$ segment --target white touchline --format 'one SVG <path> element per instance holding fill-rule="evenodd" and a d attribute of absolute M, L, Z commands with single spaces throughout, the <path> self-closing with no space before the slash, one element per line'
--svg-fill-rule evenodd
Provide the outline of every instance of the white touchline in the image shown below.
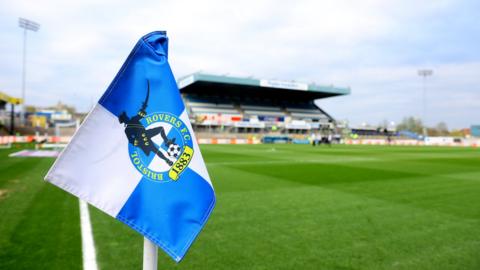
<path fill-rule="evenodd" d="M 90 218 L 88 207 L 88 204 L 79 198 L 80 210 L 81 231 L 82 241 L 83 267 L 84 270 L 97 270 L 98 268 L 96 258 L 96 254 Z"/>

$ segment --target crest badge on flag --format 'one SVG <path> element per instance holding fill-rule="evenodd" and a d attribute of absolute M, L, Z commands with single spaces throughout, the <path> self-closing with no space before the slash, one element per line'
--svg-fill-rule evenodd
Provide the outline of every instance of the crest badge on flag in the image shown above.
<path fill-rule="evenodd" d="M 179 91 L 167 60 L 168 54 L 168 39 L 165 32 L 156 31 L 146 35 L 140 39 L 107 90 L 85 120 L 68 145 L 58 158 L 46 176 L 46 180 L 84 200 L 136 230 L 161 248 L 175 260 L 180 261 L 206 222 L 215 204 L 215 194 Z"/>

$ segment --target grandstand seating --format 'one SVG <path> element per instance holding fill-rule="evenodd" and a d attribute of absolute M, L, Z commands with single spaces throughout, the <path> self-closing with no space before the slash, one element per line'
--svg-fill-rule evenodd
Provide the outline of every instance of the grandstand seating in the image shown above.
<path fill-rule="evenodd" d="M 208 96 L 184 95 L 183 97 L 193 123 L 199 130 L 204 131 L 206 127 L 210 132 L 247 133 L 272 133 L 272 127 L 282 130 L 286 133 L 300 134 L 304 134 L 312 129 L 318 129 L 323 125 L 327 125 L 331 118 L 327 115 L 310 101 L 301 101 L 279 100 L 264 98 L 259 98 L 244 96 L 226 97 Z"/>
<path fill-rule="evenodd" d="M 267 111 L 280 112 L 281 110 L 281 108 L 280 107 L 270 106 L 263 106 L 245 105 L 241 105 L 241 108 L 245 110 L 252 110 L 263 111 Z"/>
<path fill-rule="evenodd" d="M 244 111 L 244 115 L 247 116 L 262 116 L 275 117 L 282 118 L 286 116 L 285 112 L 279 107 L 268 106 L 264 106 L 244 105 L 240 105 L 241 109 Z"/>
<path fill-rule="evenodd" d="M 318 120 L 319 119 L 327 119 L 327 117 L 323 114 L 320 112 L 316 112 L 318 113 L 292 113 L 290 114 L 293 118 L 306 119 Z"/>
<path fill-rule="evenodd" d="M 197 107 L 191 107 L 191 111 L 194 113 L 212 113 L 231 114 L 239 114 L 239 112 L 238 111 L 234 109 L 216 108 Z"/>
<path fill-rule="evenodd" d="M 190 113 L 193 114 L 223 114 L 240 115 L 241 113 L 236 109 L 235 109 L 233 104 L 225 104 L 227 103 L 220 104 L 208 102 L 197 102 L 187 101 L 186 103 L 188 108 L 190 109 Z"/>
<path fill-rule="evenodd" d="M 273 111 L 265 111 L 249 110 L 245 110 L 244 113 L 245 115 L 254 116 L 269 116 L 280 117 L 284 117 L 285 115 L 286 114 L 280 111 L 277 112 Z"/>
<path fill-rule="evenodd" d="M 349 89 L 335 88 L 329 88 L 327 92 L 322 88 L 315 85 L 309 85 L 307 89 L 291 88 L 290 83 L 280 84 L 275 84 L 254 79 L 225 76 L 219 76 L 200 73 L 196 73 L 191 75 L 185 83 L 180 83 L 180 90 L 190 116 L 193 127 L 199 132 L 212 133 L 238 134 L 251 133 L 272 134 L 309 134 L 310 130 L 331 129 L 334 119 L 313 103 L 316 99 L 339 95 L 349 94 Z"/>

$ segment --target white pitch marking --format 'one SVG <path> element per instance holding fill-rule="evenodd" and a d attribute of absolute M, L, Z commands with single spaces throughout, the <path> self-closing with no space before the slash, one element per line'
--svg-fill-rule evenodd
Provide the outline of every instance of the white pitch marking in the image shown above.
<path fill-rule="evenodd" d="M 96 254 L 90 218 L 89 212 L 88 205 L 84 200 L 79 199 L 80 211 L 81 230 L 82 242 L 83 266 L 83 270 L 97 270 L 98 268 L 96 258 Z"/>

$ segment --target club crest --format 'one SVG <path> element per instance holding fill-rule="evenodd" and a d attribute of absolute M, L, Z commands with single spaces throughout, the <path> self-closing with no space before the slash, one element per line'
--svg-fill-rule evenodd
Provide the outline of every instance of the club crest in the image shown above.
<path fill-rule="evenodd" d="M 177 116 L 167 112 L 162 112 L 146 113 L 150 90 L 149 82 L 147 80 L 147 92 L 145 100 L 136 115 L 129 117 L 124 111 L 119 117 L 119 122 L 124 124 L 126 134 L 129 144 L 129 156 L 133 165 L 144 177 L 153 181 L 167 182 L 179 180 L 181 175 L 188 166 L 194 154 L 193 147 L 192 138 L 188 128 L 182 120 Z"/>

